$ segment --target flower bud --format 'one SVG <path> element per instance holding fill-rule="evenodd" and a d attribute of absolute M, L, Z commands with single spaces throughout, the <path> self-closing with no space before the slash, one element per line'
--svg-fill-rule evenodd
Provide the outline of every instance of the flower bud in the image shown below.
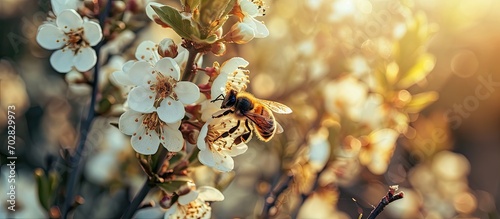
<path fill-rule="evenodd" d="M 196 190 L 196 185 L 192 182 L 188 181 L 190 182 L 188 182 L 184 185 L 179 188 L 176 193 L 180 196 L 185 195 L 195 190 Z"/>
<path fill-rule="evenodd" d="M 254 38 L 255 34 L 254 30 L 248 25 L 240 22 L 235 24 L 231 27 L 229 33 L 225 36 L 225 40 L 239 44 L 243 44 L 248 42 Z"/>
<path fill-rule="evenodd" d="M 223 33 L 223 28 L 222 27 L 218 29 L 217 30 L 215 33 L 218 38 L 221 38 Z"/>
<path fill-rule="evenodd" d="M 218 43 L 212 44 L 211 48 L 211 52 L 216 56 L 221 56 L 225 54 L 226 50 L 226 46 L 225 44 L 221 42 L 216 42 Z"/>
<path fill-rule="evenodd" d="M 125 11 L 127 8 L 127 6 L 125 2 L 121 1 L 113 1 L 112 4 L 112 13 L 115 14 L 121 13 Z"/>
<path fill-rule="evenodd" d="M 167 57 L 174 58 L 178 55 L 177 46 L 172 39 L 168 38 L 165 38 L 159 43 L 158 50 L 159 55 L 163 57 Z"/>
<path fill-rule="evenodd" d="M 160 200 L 159 204 L 162 208 L 166 209 L 170 208 L 172 203 L 171 204 L 172 199 L 167 195 L 166 195 Z"/>

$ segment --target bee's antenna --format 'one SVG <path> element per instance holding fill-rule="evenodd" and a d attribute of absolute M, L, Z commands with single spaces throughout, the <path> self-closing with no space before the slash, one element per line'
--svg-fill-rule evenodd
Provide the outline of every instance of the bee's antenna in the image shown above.
<path fill-rule="evenodd" d="M 220 100 L 223 101 L 225 97 L 223 94 L 219 94 L 221 95 L 218 95 L 215 99 L 210 101 L 212 103 L 213 103 Z"/>

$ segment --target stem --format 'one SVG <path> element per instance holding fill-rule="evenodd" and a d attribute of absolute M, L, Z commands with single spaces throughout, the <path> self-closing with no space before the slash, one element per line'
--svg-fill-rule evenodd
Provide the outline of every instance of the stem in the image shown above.
<path fill-rule="evenodd" d="M 187 48 L 189 53 L 188 58 L 184 71 L 181 81 L 192 81 L 194 78 L 195 74 L 195 70 L 193 67 L 198 52 L 192 45 Z"/>
<path fill-rule="evenodd" d="M 98 92 L 99 66 L 98 62 L 94 68 L 93 76 L 92 91 L 90 103 L 88 109 L 88 113 L 81 126 L 80 131 L 80 137 L 76 151 L 74 156 L 70 160 L 70 168 L 74 170 L 70 174 L 69 179 L 67 183 L 67 192 L 66 199 L 63 205 L 62 212 L 62 217 L 67 218 L 70 209 L 74 202 L 75 190 L 76 185 L 81 173 L 83 167 L 82 162 L 83 152 L 85 148 L 85 143 L 95 115 L 95 107 L 96 99 Z M 109 0 L 102 14 L 100 14 L 99 21 L 102 29 L 104 29 L 104 23 L 106 18 L 109 13 L 111 6 L 113 1 Z M 104 43 L 104 39 L 95 47 L 96 55 L 97 60 L 99 60 L 99 53 L 100 49 Z"/>
<path fill-rule="evenodd" d="M 132 218 L 132 217 L 138 208 L 140 204 L 149 192 L 154 186 L 149 180 L 146 180 L 144 184 L 139 192 L 134 198 L 127 209 L 125 213 L 123 214 L 122 219 L 128 219 Z"/>
<path fill-rule="evenodd" d="M 367 219 L 374 219 L 383 211 L 386 206 L 392 202 L 403 198 L 404 197 L 404 193 L 402 192 L 395 194 L 395 192 L 398 188 L 398 186 L 390 186 L 390 188 L 386 196 L 383 197 L 375 209 L 373 209 Z"/>
<path fill-rule="evenodd" d="M 270 191 L 266 197 L 265 200 L 263 211 L 261 217 L 262 218 L 268 218 L 271 216 L 276 216 L 274 215 L 278 212 L 271 212 L 271 208 L 272 210 L 276 205 L 278 198 L 282 193 L 288 189 L 294 177 L 292 173 L 288 173 L 288 175 L 282 181 L 281 179 L 282 182 L 275 186 L 275 188 Z"/>

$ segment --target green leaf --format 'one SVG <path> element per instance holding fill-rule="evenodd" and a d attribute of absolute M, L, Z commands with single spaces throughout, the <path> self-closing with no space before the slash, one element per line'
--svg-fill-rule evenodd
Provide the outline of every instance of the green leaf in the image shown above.
<path fill-rule="evenodd" d="M 393 51 L 393 56 L 399 67 L 401 73 L 407 72 L 415 65 L 419 58 L 425 51 L 425 44 L 435 31 L 428 23 L 427 19 L 424 13 L 416 13 L 414 19 L 410 20 L 407 24 L 407 30 L 400 40 L 394 44 Z"/>
<path fill-rule="evenodd" d="M 435 57 L 428 53 L 426 53 L 419 56 L 415 64 L 406 72 L 401 75 L 401 78 L 397 84 L 399 88 L 404 89 L 405 89 L 414 84 L 420 81 L 426 77 L 434 67 L 435 63 Z"/>
<path fill-rule="evenodd" d="M 206 27 L 210 27 L 212 23 L 220 18 L 226 10 L 227 7 L 230 0 L 202 0 L 199 7 L 200 15 L 199 23 L 203 26 Z"/>
<path fill-rule="evenodd" d="M 151 6 L 155 11 L 161 20 L 162 21 L 170 26 L 177 34 L 183 38 L 194 41 L 199 41 L 200 37 L 200 33 L 198 29 L 192 25 L 190 20 L 184 19 L 178 10 L 167 5 L 161 7 Z"/>
<path fill-rule="evenodd" d="M 390 88 L 386 73 L 387 67 L 387 65 L 386 64 L 382 62 L 381 64 L 374 68 L 374 73 L 375 85 L 376 87 L 374 88 L 377 93 L 379 93 L 384 96 L 385 94 L 389 89 Z"/>
<path fill-rule="evenodd" d="M 51 201 L 51 194 L 50 183 L 48 178 L 45 173 L 42 169 L 36 169 L 35 171 L 35 175 L 38 191 L 38 196 L 40 203 L 45 210 L 48 211 L 50 210 Z"/>
<path fill-rule="evenodd" d="M 191 178 L 187 177 L 178 177 L 174 179 L 176 180 L 172 180 L 162 183 L 158 183 L 157 186 L 158 186 L 165 191 L 169 193 L 173 193 L 175 192 L 181 187 L 188 183 L 193 181 Z"/>
<path fill-rule="evenodd" d="M 192 12 L 193 9 L 198 7 L 199 3 L 200 5 L 201 0 L 181 0 L 181 4 L 187 8 Z"/>
<path fill-rule="evenodd" d="M 191 154 L 188 159 L 189 163 L 192 163 L 197 161 L 198 159 L 198 153 L 201 151 L 197 148 L 199 147 L 194 147 L 192 152 L 191 153 Z"/>
<path fill-rule="evenodd" d="M 219 178 L 217 182 L 215 187 L 219 190 L 223 191 L 224 190 L 229 186 L 234 179 L 236 174 L 234 173 L 236 172 L 232 171 L 230 172 L 224 173 L 220 173 L 218 178 Z"/>
<path fill-rule="evenodd" d="M 177 152 L 169 161 L 169 166 L 173 166 L 181 160 L 186 156 L 186 153 L 185 153 L 181 151 L 179 152 Z"/>
<path fill-rule="evenodd" d="M 405 111 L 408 113 L 417 113 L 421 111 L 426 107 L 437 100 L 439 96 L 440 95 L 436 92 L 432 91 L 431 92 L 427 92 L 416 94 L 412 96 L 412 100 L 406 105 L 406 107 Z"/>

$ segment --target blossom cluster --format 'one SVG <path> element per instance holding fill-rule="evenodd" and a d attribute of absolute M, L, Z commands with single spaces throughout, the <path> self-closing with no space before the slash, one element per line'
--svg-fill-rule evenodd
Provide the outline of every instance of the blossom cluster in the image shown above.
<path fill-rule="evenodd" d="M 245 93 L 249 79 L 249 71 L 244 69 L 249 64 L 244 58 L 234 57 L 221 64 L 215 62 L 212 66 L 203 68 L 203 55 L 210 52 L 218 56 L 225 53 L 227 43 L 244 44 L 255 38 L 265 38 L 270 34 L 263 22 L 255 19 L 265 14 L 266 7 L 262 1 L 236 0 L 194 1 L 181 1 L 181 9 L 153 2 L 142 7 L 133 1 L 116 1 L 103 5 L 98 2 L 86 3 L 75 0 L 51 0 L 52 11 L 47 21 L 38 28 L 36 40 L 41 47 L 55 51 L 50 58 L 50 63 L 56 72 L 69 73 L 66 78 L 69 84 L 91 84 L 99 80 L 99 87 L 93 90 L 103 89 L 101 95 L 91 98 L 101 97 L 103 106 L 123 99 L 124 112 L 119 117 L 117 126 L 122 133 L 130 136 L 130 143 L 151 182 L 164 189 L 170 202 L 164 218 L 210 218 L 211 209 L 207 202 L 224 200 L 223 195 L 215 188 L 203 186 L 196 190 L 192 179 L 186 176 L 188 166 L 183 166 L 185 162 L 199 162 L 218 171 L 228 172 L 234 169 L 233 157 L 243 153 L 249 148 L 246 144 L 252 137 L 256 126 L 247 114 L 252 108 L 239 109 L 236 103 L 239 93 Z M 123 64 L 108 77 L 99 67 L 107 62 L 109 53 L 117 54 L 117 48 L 126 48 L 123 44 L 132 43 L 130 35 L 124 26 L 140 8 L 151 20 L 164 27 L 172 28 L 183 40 L 176 44 L 173 39 L 166 38 L 159 42 L 146 40 L 139 43 L 134 54 L 135 60 L 114 62 Z M 266 111 L 269 121 L 261 113 L 260 117 L 269 127 L 268 134 L 274 134 L 278 128 L 270 112 Z M 157 156 L 166 156 L 164 162 L 170 165 L 167 172 L 152 172 L 153 167 L 163 160 L 152 160 Z M 115 86 L 121 91 L 117 93 L 106 93 L 107 86 Z M 164 187 L 173 181 L 180 182 L 180 186 Z M 93 78 L 87 75 L 93 67 L 95 72 Z M 174 157 L 180 157 L 184 162 L 173 162 Z M 223 25 L 231 25 L 228 31 L 224 33 Z M 231 91 L 234 99 L 226 100 Z M 107 107 L 99 110 L 111 113 Z M 204 72 L 206 77 L 199 76 L 198 72 Z"/>

